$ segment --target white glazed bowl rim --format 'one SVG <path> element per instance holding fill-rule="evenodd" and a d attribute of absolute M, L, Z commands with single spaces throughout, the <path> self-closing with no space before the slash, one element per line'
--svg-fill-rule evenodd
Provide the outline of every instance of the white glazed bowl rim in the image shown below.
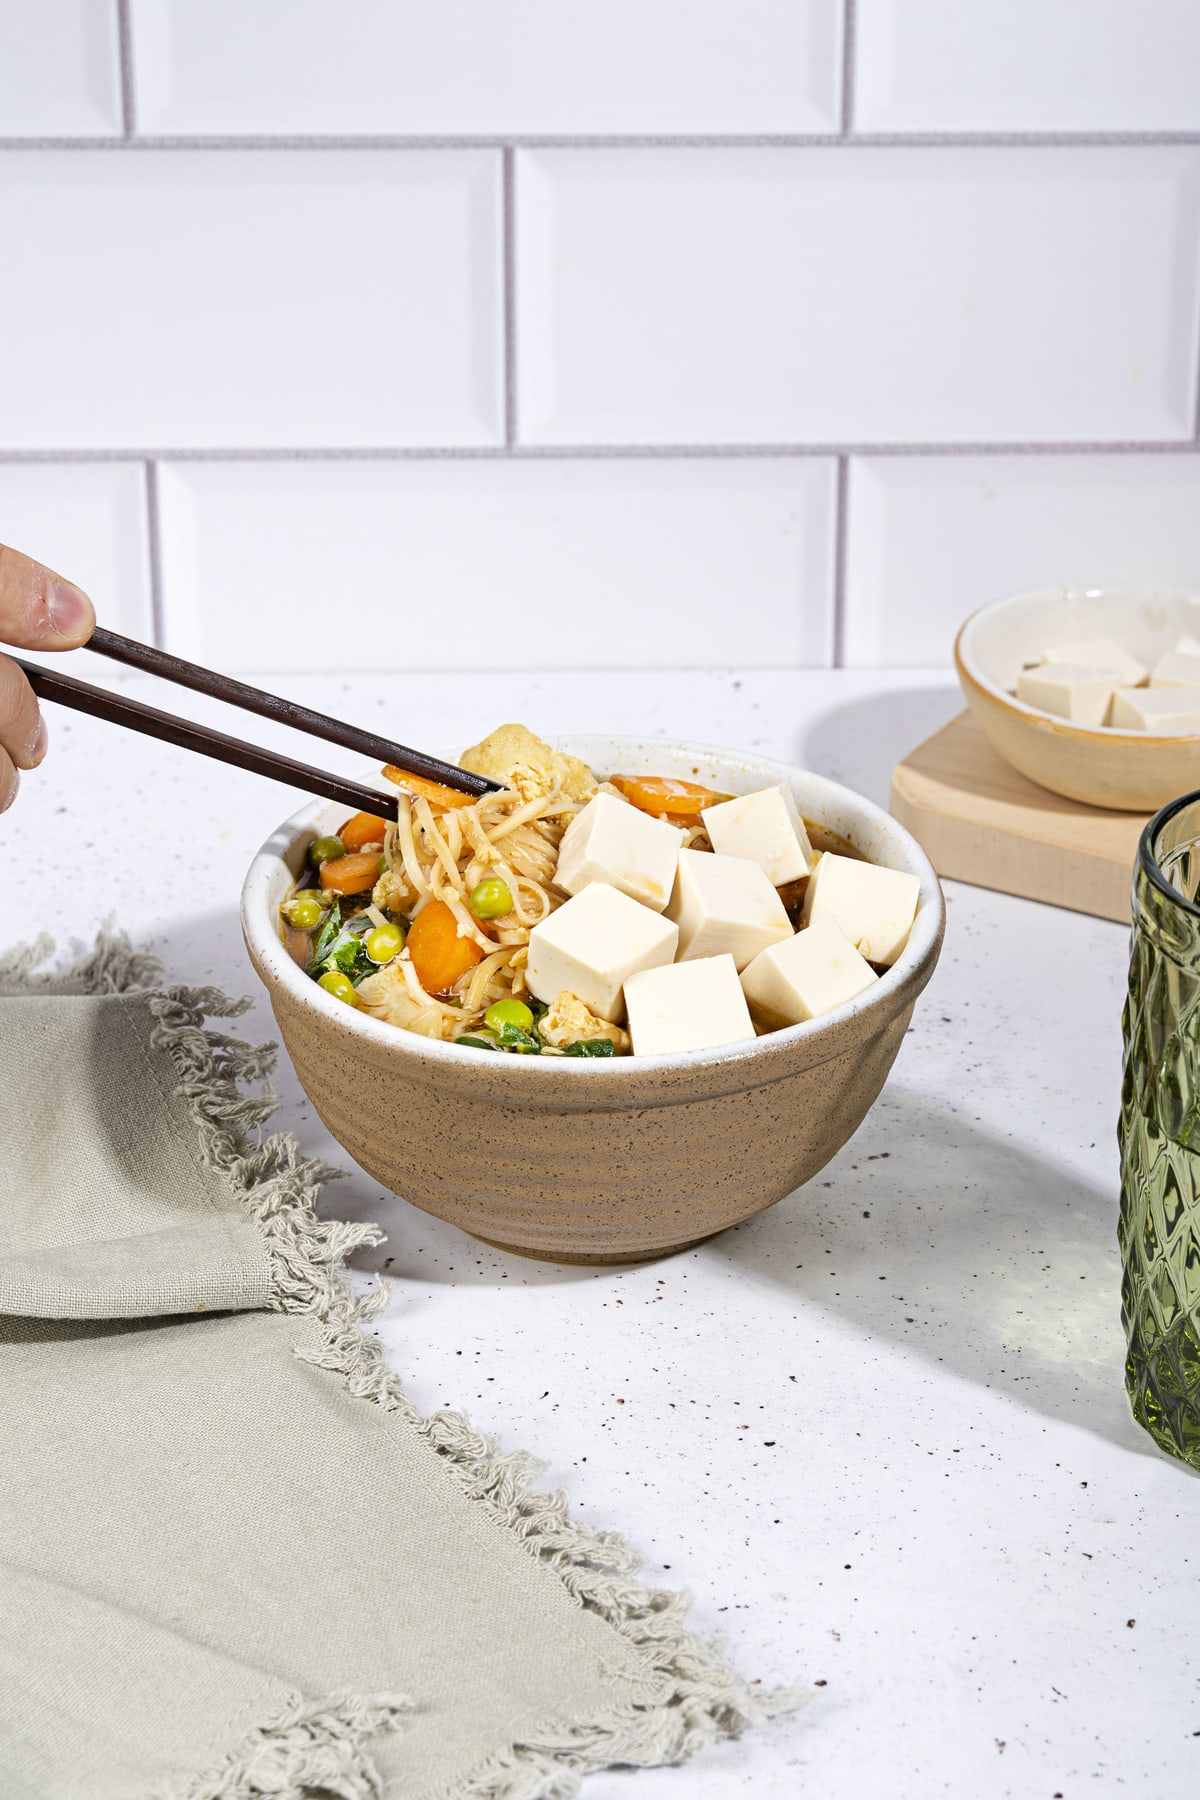
<path fill-rule="evenodd" d="M 1146 745 L 1183 746 L 1200 743 L 1200 734 L 1167 734 L 1127 730 L 1122 727 L 1084 725 L 1027 704 L 992 680 L 977 659 L 975 641 L 981 625 L 1003 611 L 1052 603 L 1074 595 L 1081 599 L 1114 599 L 1145 600 L 1150 593 L 1165 601 L 1200 601 L 1200 596 L 1189 590 L 1127 585 L 1083 588 L 1057 587 L 1028 590 L 991 601 L 971 614 L 959 629 L 953 650 L 960 680 L 965 678 L 1012 713 L 1038 722 L 1047 722 L 1062 732 L 1102 745 L 1122 741 Z"/>
<path fill-rule="evenodd" d="M 880 1030 L 894 1011 L 893 997 L 898 987 L 925 985 L 920 973 L 935 961 L 945 924 L 944 900 L 936 873 L 915 839 L 885 810 L 845 786 L 783 762 L 683 740 L 565 734 L 555 740 L 557 747 L 617 769 L 622 750 L 652 751 L 690 761 L 717 761 L 742 768 L 753 780 L 742 791 L 802 778 L 806 788 L 805 811 L 817 823 L 822 822 L 821 808 L 877 832 L 887 844 L 890 866 L 919 876 L 918 912 L 907 945 L 894 965 L 866 993 L 816 1019 L 748 1040 L 711 1049 L 654 1056 L 588 1059 L 487 1056 L 403 1030 L 348 1007 L 315 984 L 289 956 L 278 935 L 272 892 L 281 863 L 301 836 L 314 835 L 318 821 L 334 802 L 313 801 L 281 823 L 256 853 L 243 884 L 241 914 L 246 942 L 267 974 L 332 1022 L 403 1054 L 446 1065 L 458 1075 L 474 1061 L 492 1071 L 502 1061 L 519 1080 L 536 1081 L 551 1076 L 609 1084 L 645 1074 L 745 1065 L 746 1085 L 753 1084 L 765 1053 L 837 1033 L 850 1019 L 878 1013 Z M 764 1068 L 760 1079 L 773 1079 Z"/>

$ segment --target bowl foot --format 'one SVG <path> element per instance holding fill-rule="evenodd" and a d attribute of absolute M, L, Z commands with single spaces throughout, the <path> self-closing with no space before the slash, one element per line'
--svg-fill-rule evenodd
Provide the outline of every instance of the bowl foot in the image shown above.
<path fill-rule="evenodd" d="M 470 1233 L 480 1242 L 505 1253 L 540 1262 L 573 1265 L 617 1266 L 652 1262 L 696 1247 L 708 1240 L 704 1236 L 677 1244 L 622 1254 L 589 1254 L 544 1252 L 486 1238 L 476 1233 Z"/>

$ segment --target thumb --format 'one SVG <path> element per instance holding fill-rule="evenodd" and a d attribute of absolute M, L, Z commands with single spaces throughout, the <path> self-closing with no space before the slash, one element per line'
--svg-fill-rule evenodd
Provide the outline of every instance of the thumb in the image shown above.
<path fill-rule="evenodd" d="M 83 591 L 45 567 L 13 549 L 0 544 L 0 641 L 16 647 L 47 650 L 65 650 L 80 646 L 90 636 L 96 622 L 93 606 Z"/>

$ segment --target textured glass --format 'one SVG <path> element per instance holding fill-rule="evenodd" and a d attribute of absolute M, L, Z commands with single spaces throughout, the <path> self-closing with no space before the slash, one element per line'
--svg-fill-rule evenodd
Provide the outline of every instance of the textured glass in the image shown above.
<path fill-rule="evenodd" d="M 1134 1415 L 1162 1447 L 1200 1469 L 1200 912 L 1195 904 L 1200 882 L 1200 795 L 1166 809 L 1146 829 L 1135 874 L 1129 991 L 1124 1016 L 1125 1058 L 1120 1124 L 1122 1191 L 1119 1235 L 1123 1261 L 1122 1310 L 1128 1345 L 1126 1383 Z"/>

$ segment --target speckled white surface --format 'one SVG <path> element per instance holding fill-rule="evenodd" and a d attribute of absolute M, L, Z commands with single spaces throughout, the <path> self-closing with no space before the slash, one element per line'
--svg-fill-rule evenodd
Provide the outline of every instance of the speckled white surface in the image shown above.
<path fill-rule="evenodd" d="M 825 1800 L 1048 1800 L 1128 1793 L 1159 1800 L 1195 1791 L 1200 1775 L 1193 1534 L 1200 1545 L 1200 1482 L 1157 1451 L 1129 1419 L 1122 1389 L 1115 1128 L 1126 932 L 1113 925 L 952 884 L 945 952 L 888 1087 L 855 1139 L 808 1189 L 692 1254 L 623 1272 L 544 1267 L 489 1251 L 351 1173 L 328 1200 L 342 1215 L 380 1217 L 390 1240 L 369 1259 L 395 1283 L 381 1334 L 417 1405 L 462 1407 L 477 1425 L 543 1457 L 582 1518 L 620 1530 L 647 1552 L 649 1578 L 692 1589 L 696 1629 L 719 1634 L 748 1676 L 809 1687 L 813 1704 L 682 1769 L 593 1777 L 588 1800 L 786 1800 L 803 1793 Z M 36 877 L 37 921 L 65 940 L 89 938 L 105 912 L 159 947 L 171 977 L 248 993 L 254 984 L 237 932 L 238 887 L 251 853 L 298 798 L 257 779 L 56 711 L 50 758 L 0 825 L 0 839 Z M 263 682 L 430 748 L 467 741 L 506 716 L 546 730 L 611 730 L 687 736 L 804 762 L 885 801 L 891 764 L 960 706 L 946 674 L 852 672 L 295 679 Z M 284 1066 L 281 1123 L 342 1163 Z M 14 943 L 29 927 L 9 889 L 0 943 Z M 216 718 L 220 709 L 157 689 L 156 702 Z M 246 1032 L 271 1035 L 269 1012 L 258 998 Z"/>

